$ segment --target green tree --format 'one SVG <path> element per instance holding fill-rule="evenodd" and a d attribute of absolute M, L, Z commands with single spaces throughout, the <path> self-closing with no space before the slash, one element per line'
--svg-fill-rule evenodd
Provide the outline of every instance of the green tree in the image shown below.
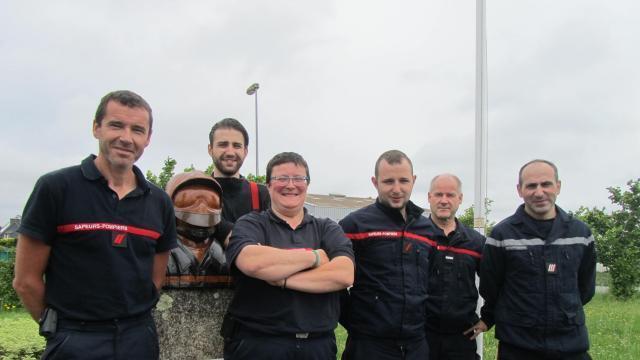
<path fill-rule="evenodd" d="M 628 299 L 636 293 L 636 288 L 640 283 L 640 179 L 627 181 L 628 190 L 623 190 L 619 187 L 610 187 L 606 189 L 610 192 L 609 200 L 620 208 L 607 214 L 604 209 L 594 208 L 589 209 L 584 207 L 579 208 L 575 215 L 590 226 L 595 237 L 599 261 L 608 268 L 611 275 L 612 283 L 611 293 L 618 299 Z"/>
<path fill-rule="evenodd" d="M 12 309 L 16 307 L 20 307 L 21 305 L 20 301 L 12 286 L 14 275 L 15 253 L 15 239 L 13 239 L 13 244 L 8 247 L 4 247 L 0 246 L 0 251 L 7 255 L 7 259 L 0 259 L 0 312 L 6 310 Z"/>
<path fill-rule="evenodd" d="M 469 227 L 473 228 L 474 222 L 474 213 L 473 206 L 470 206 L 463 211 L 463 213 L 457 216 L 458 220 L 463 224 Z"/>
<path fill-rule="evenodd" d="M 255 176 L 254 174 L 250 173 L 246 176 L 246 178 L 247 180 L 262 184 L 266 184 L 266 175 Z"/>
<path fill-rule="evenodd" d="M 165 189 L 166 185 L 171 178 L 174 174 L 175 168 L 177 161 L 170 157 L 166 157 L 168 158 L 164 161 L 164 165 L 160 174 L 156 176 L 149 170 L 147 171 L 146 176 L 147 180 L 161 188 Z"/>
<path fill-rule="evenodd" d="M 471 206 L 465 209 L 461 215 L 457 216 L 458 220 L 463 224 L 469 227 L 474 228 L 474 206 Z M 488 217 L 486 219 L 485 235 L 490 234 L 491 230 L 495 224 L 495 222 L 489 221 Z M 490 208 L 493 200 L 487 198 L 485 201 L 485 216 L 488 216 L 490 212 Z"/>
<path fill-rule="evenodd" d="M 16 246 L 16 238 L 1 238 L 0 241 L 0 249 L 4 247 L 13 248 L 17 247 Z"/>

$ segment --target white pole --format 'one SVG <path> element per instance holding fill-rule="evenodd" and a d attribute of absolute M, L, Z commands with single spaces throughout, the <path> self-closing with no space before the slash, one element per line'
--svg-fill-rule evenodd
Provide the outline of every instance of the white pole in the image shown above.
<path fill-rule="evenodd" d="M 485 211 L 487 180 L 487 142 L 488 132 L 487 119 L 488 115 L 487 106 L 488 102 L 487 91 L 487 62 L 486 45 L 485 0 L 476 0 L 476 92 L 475 103 L 476 107 L 475 116 L 476 120 L 475 139 L 475 170 L 474 215 L 474 229 L 484 235 L 486 224 L 486 211 Z M 478 352 L 482 360 L 483 348 L 483 337 L 482 334 L 477 338 Z M 478 302 L 478 311 L 484 302 L 481 297 Z M 476 276 L 476 286 L 480 282 Z"/>

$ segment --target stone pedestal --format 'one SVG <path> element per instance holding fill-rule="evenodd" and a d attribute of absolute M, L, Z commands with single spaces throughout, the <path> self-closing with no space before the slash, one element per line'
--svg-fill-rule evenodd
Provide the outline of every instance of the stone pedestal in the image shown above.
<path fill-rule="evenodd" d="M 233 295 L 233 289 L 215 289 L 198 288 L 194 289 L 164 289 L 159 301 L 153 313 L 157 326 L 160 348 L 160 360 L 198 360 L 223 359 L 223 340 L 219 334 L 223 318 Z"/>

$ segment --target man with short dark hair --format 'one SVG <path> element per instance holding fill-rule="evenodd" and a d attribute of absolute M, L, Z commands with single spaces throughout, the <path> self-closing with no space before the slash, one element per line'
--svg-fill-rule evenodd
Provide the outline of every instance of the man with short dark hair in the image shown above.
<path fill-rule="evenodd" d="M 480 292 L 485 301 L 482 311 L 482 318 L 488 326 L 496 325 L 495 337 L 499 340 L 498 359 L 560 359 L 567 360 L 590 359 L 588 352 L 589 343 L 583 306 L 590 301 L 595 292 L 595 275 L 596 255 L 592 233 L 586 225 L 565 212 L 555 204 L 561 187 L 556 166 L 549 161 L 536 159 L 527 163 L 520 169 L 517 190 L 524 202 L 515 213 L 495 226 L 486 242 L 481 268 Z"/>
<path fill-rule="evenodd" d="M 150 141 L 152 120 L 151 108 L 143 98 L 132 92 L 123 90 L 111 92 L 101 99 L 93 124 L 93 134 L 99 145 L 98 156 L 90 155 L 79 165 L 48 173 L 39 179 L 24 209 L 16 253 L 14 286 L 25 307 L 36 321 L 40 318 L 40 332 L 48 339 L 43 358 L 78 359 L 111 359 L 120 358 L 153 359 L 158 358 L 158 345 L 154 322 L 150 313 L 158 299 L 158 292 L 164 280 L 169 252 L 177 244 L 173 205 L 165 192 L 148 182 L 135 164 Z"/>
<path fill-rule="evenodd" d="M 352 242 L 356 261 L 356 276 L 340 320 L 348 331 L 348 337 L 342 359 L 408 360 L 428 359 L 428 346 L 425 336 L 425 314 L 428 278 L 428 262 L 432 249 L 428 236 L 429 223 L 422 214 L 424 210 L 411 202 L 410 198 L 416 178 L 410 159 L 399 150 L 391 150 L 382 154 L 376 162 L 372 182 L 378 193 L 376 203 L 351 213 L 339 223 Z"/>
<path fill-rule="evenodd" d="M 307 214 L 304 204 L 310 179 L 308 164 L 300 155 L 292 152 L 285 152 L 274 156 L 267 165 L 267 184 L 271 199 L 271 209 L 260 213 L 252 212 L 236 221 L 226 253 L 236 284 L 235 293 L 222 326 L 222 334 L 225 339 L 224 358 L 229 360 L 278 359 L 302 359 L 315 360 L 336 359 L 336 345 L 334 332 L 339 316 L 339 292 L 352 284 L 354 273 L 353 251 L 350 243 L 338 225 L 329 219 L 320 219 Z"/>
<path fill-rule="evenodd" d="M 432 179 L 428 195 L 431 214 L 428 220 L 430 225 L 428 237 L 437 244 L 430 265 L 426 327 L 430 353 L 429 360 L 474 360 L 479 357 L 476 353 L 476 343 L 473 329 L 481 321 L 476 313 L 478 294 L 474 275 L 479 274 L 482 249 L 486 239 L 483 235 L 459 222 L 455 215 L 463 199 L 461 179 L 452 174 L 439 174 Z"/>
<path fill-rule="evenodd" d="M 245 128 L 238 120 L 231 118 L 226 118 L 214 124 L 209 134 L 209 140 L 208 151 L 213 161 L 214 168 L 211 174 L 222 187 L 223 191 L 223 204 L 222 217 L 229 222 L 234 223 L 243 215 L 252 211 L 261 211 L 269 208 L 269 194 L 265 186 L 245 179 L 239 171 L 248 153 L 249 137 Z"/>

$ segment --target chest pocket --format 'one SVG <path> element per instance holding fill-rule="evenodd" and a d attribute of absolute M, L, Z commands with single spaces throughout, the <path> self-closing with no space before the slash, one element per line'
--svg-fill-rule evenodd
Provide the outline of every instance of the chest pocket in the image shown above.
<path fill-rule="evenodd" d="M 541 254 L 542 250 L 541 246 L 511 246 L 505 248 L 506 265 L 509 269 L 506 272 L 508 281 L 514 284 L 519 289 L 527 289 L 527 292 L 537 292 L 541 291 L 543 281 L 542 277 L 544 266 Z"/>
<path fill-rule="evenodd" d="M 477 290 L 475 284 L 475 278 L 477 262 L 472 256 L 458 254 L 454 263 L 455 265 L 455 282 L 458 293 L 467 297 L 471 297 L 475 298 L 477 295 Z"/>
<path fill-rule="evenodd" d="M 386 238 L 374 238 L 372 239 L 353 241 L 353 248 L 357 260 L 356 273 L 356 278 L 364 278 L 372 284 L 381 284 L 385 287 L 394 291 L 402 291 L 401 277 L 398 275 L 401 268 L 401 242 L 390 240 Z"/>
<path fill-rule="evenodd" d="M 562 292 L 574 292 L 578 290 L 578 275 L 580 263 L 583 256 L 584 246 L 578 245 L 572 245 L 568 246 L 560 246 L 558 259 L 562 282 Z"/>

